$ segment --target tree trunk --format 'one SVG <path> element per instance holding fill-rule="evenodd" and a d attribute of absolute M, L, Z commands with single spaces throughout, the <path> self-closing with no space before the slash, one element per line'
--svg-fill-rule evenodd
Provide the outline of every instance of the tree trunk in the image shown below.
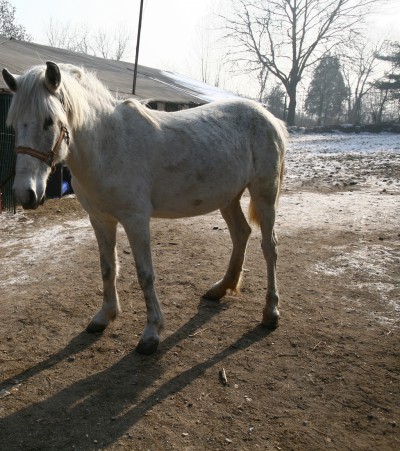
<path fill-rule="evenodd" d="M 288 92 L 289 99 L 289 103 L 287 119 L 287 125 L 291 126 L 295 126 L 296 116 L 296 106 L 297 102 L 296 97 L 296 86 L 290 86 Z"/>
<path fill-rule="evenodd" d="M 361 98 L 358 96 L 357 96 L 354 102 L 354 103 L 351 114 L 351 122 L 356 125 L 359 125 L 361 121 Z"/>

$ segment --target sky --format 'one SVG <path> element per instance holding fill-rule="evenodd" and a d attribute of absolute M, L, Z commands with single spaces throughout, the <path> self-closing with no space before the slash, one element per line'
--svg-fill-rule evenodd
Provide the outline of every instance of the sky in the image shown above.
<path fill-rule="evenodd" d="M 134 60 L 139 12 L 140 0 L 69 0 L 64 4 L 50 0 L 8 0 L 16 9 L 16 19 L 18 23 L 24 26 L 37 43 L 48 44 L 47 36 L 50 20 L 58 24 L 87 25 L 91 30 L 102 29 L 107 30 L 111 33 L 118 27 L 123 27 L 132 31 L 134 43 L 130 60 Z M 170 64 L 182 61 L 190 51 L 195 32 L 196 24 L 210 14 L 216 1 L 210 0 L 145 0 L 143 15 L 140 52 L 140 64 L 157 67 L 161 64 Z"/>
<path fill-rule="evenodd" d="M 170 70 L 196 77 L 194 48 L 198 45 L 200 27 L 212 21 L 212 13 L 219 10 L 227 0 L 145 0 L 142 27 L 139 64 L 162 69 Z M 131 31 L 134 36 L 129 56 L 126 60 L 134 62 L 140 0 L 68 0 L 64 2 L 56 2 L 52 0 L 8 0 L 16 9 L 16 22 L 24 26 L 35 42 L 41 44 L 48 44 L 47 34 L 51 20 L 56 24 L 75 26 L 85 26 L 94 31 L 101 29 L 111 33 L 119 26 Z M 387 7 L 376 11 L 370 21 L 371 36 L 375 36 L 400 41 L 400 0 L 387 0 Z"/>

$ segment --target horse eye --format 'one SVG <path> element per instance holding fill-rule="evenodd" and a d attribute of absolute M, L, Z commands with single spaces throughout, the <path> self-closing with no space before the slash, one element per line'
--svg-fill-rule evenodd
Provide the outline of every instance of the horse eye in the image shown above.
<path fill-rule="evenodd" d="M 44 122 L 44 130 L 48 130 L 53 124 L 54 123 L 51 117 L 47 118 L 46 118 Z"/>

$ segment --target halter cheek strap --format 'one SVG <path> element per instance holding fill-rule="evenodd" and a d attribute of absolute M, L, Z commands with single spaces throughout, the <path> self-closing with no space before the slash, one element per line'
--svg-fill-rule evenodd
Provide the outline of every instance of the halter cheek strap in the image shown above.
<path fill-rule="evenodd" d="M 46 154 L 29 147 L 16 147 L 16 154 L 25 154 L 31 156 L 45 162 L 51 169 L 53 173 L 55 169 L 55 159 L 60 148 L 63 140 L 65 139 L 67 146 L 70 142 L 69 132 L 65 126 L 61 126 L 60 134 L 52 150 Z"/>

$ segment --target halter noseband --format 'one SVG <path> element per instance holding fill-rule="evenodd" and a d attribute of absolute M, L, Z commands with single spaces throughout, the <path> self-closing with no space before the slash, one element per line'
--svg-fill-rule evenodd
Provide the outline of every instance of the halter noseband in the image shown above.
<path fill-rule="evenodd" d="M 62 142 L 64 138 L 68 146 L 70 142 L 70 138 L 68 130 L 65 126 L 61 126 L 60 130 L 60 134 L 52 150 L 46 154 L 29 147 L 16 147 L 16 154 L 25 154 L 31 156 L 45 162 L 51 169 L 53 173 L 55 169 L 55 159 L 60 148 Z"/>

